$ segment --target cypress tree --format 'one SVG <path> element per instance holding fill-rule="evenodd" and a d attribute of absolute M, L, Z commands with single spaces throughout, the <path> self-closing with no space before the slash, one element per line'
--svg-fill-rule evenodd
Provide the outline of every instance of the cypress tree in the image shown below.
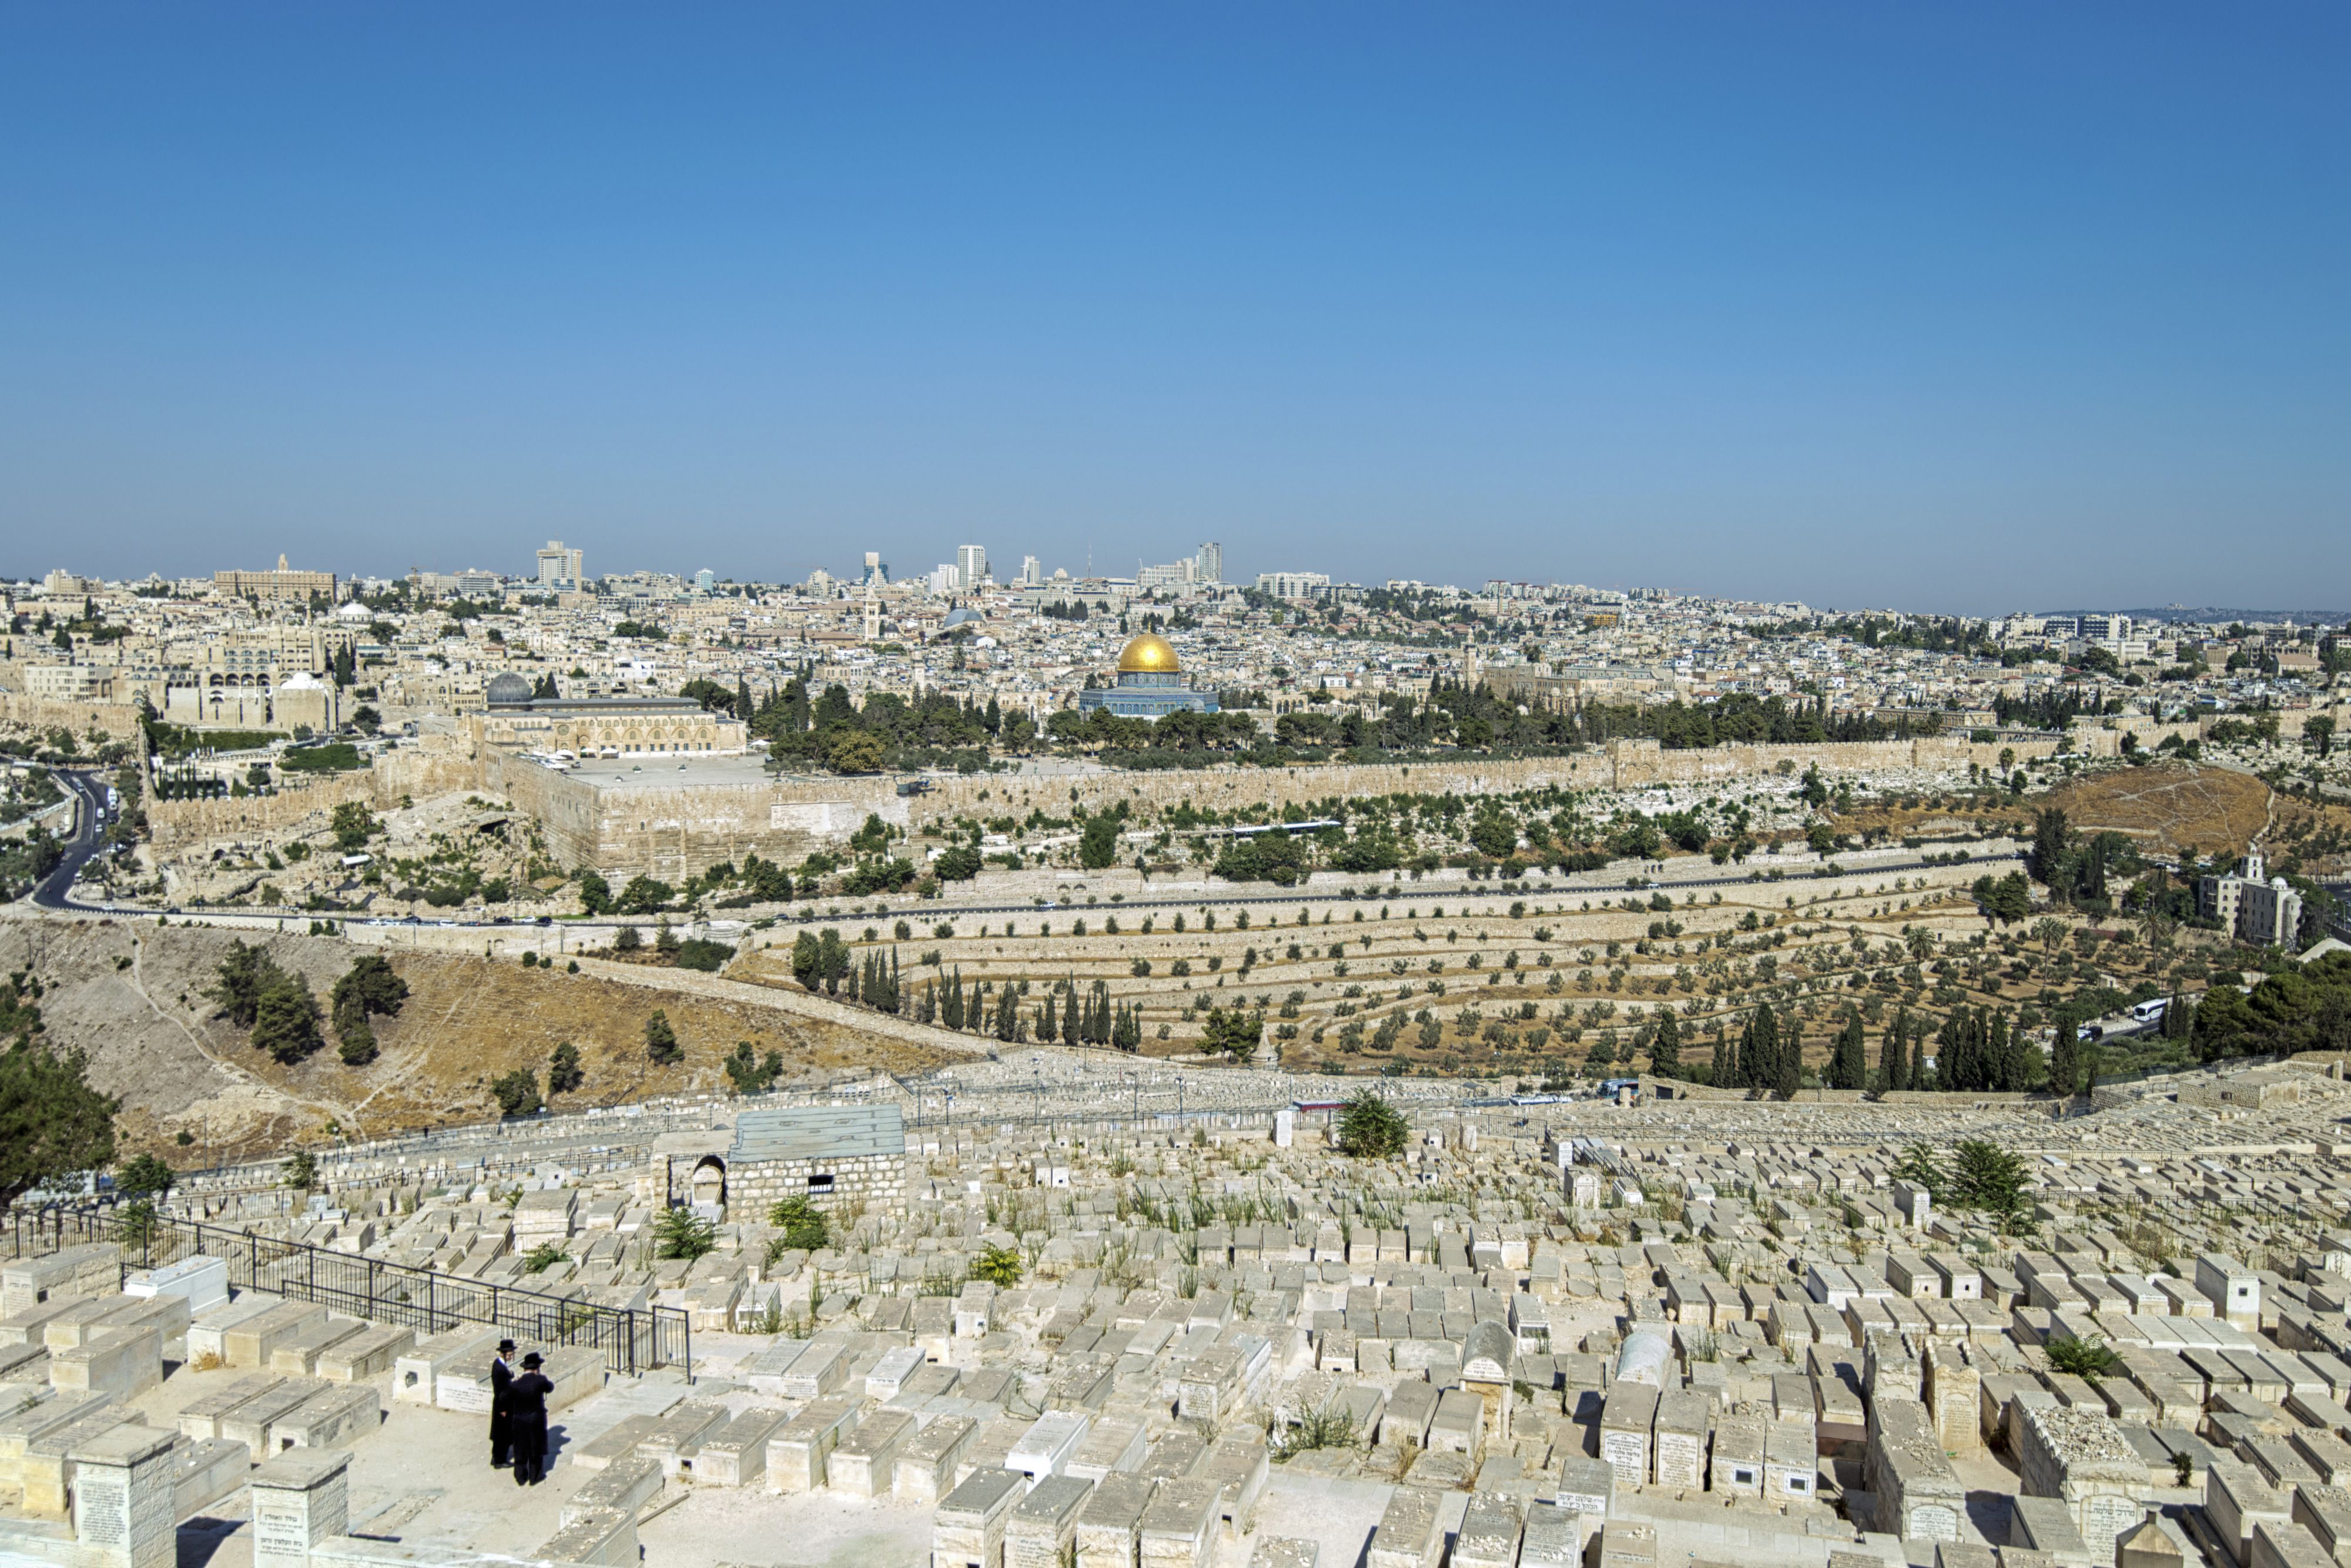
<path fill-rule="evenodd" d="M 1897 1009 L 1896 1017 L 1882 1037 L 1880 1064 L 1881 1088 L 1888 1092 L 1899 1092 L 1909 1088 L 1906 1040 L 1908 1020 L 1906 1006 Z"/>
<path fill-rule="evenodd" d="M 1928 1082 L 1923 1050 L 1925 1038 L 1923 1029 L 1914 1026 L 1911 1039 L 1907 1083 L 1911 1089 L 1925 1089 Z"/>
<path fill-rule="evenodd" d="M 2005 1036 L 2001 1051 L 2004 1068 L 2003 1087 L 2007 1092 L 2020 1092 L 2031 1088 L 2033 1063 L 2032 1044 L 2020 1021 L 2011 1017 L 1996 1026 L 1995 1036 Z"/>
<path fill-rule="evenodd" d="M 2081 1077 L 2080 1053 L 2075 1024 L 2072 1013 L 2061 1010 L 2056 1021 L 2056 1032 L 2050 1062 L 2050 1091 L 2061 1095 L 2071 1095 L 2078 1092 Z"/>
<path fill-rule="evenodd" d="M 1858 1013 L 1850 1013 L 1837 1037 L 1831 1058 L 1828 1086 L 1842 1090 L 1855 1090 L 1865 1087 L 1866 1071 L 1865 1045 L 1862 1022 Z"/>
<path fill-rule="evenodd" d="M 1776 1043 L 1773 1091 L 1782 1099 L 1792 1099 L 1801 1087 L 1802 1054 L 1802 1038 L 1800 1026 L 1792 1013 L 1785 1035 Z"/>
<path fill-rule="evenodd" d="M 1679 1052 L 1680 1034 L 1677 1021 L 1670 1007 L 1667 1007 L 1658 1013 L 1656 1032 L 1650 1046 L 1653 1072 L 1659 1077 L 1667 1078 L 1678 1077 L 1680 1071 Z"/>
<path fill-rule="evenodd" d="M 1754 1016 L 1751 1085 L 1768 1092 L 1776 1089 L 1782 1076 L 1781 1061 L 1782 1049 L 1779 1021 L 1769 1001 L 1760 1005 Z"/>
<path fill-rule="evenodd" d="M 1946 1017 L 1936 1036 L 1938 1051 L 1938 1078 L 1939 1085 L 1948 1090 L 1963 1091 L 1975 1089 L 1967 1044 L 1966 1009 L 1962 1007 Z"/>

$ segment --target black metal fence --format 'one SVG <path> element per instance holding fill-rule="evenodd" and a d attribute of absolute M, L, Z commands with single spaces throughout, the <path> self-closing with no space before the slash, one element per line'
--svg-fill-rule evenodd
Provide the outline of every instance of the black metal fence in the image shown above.
<path fill-rule="evenodd" d="M 56 1207 L 10 1213 L 6 1241 L 11 1259 L 39 1257 L 87 1242 L 118 1243 L 122 1271 L 158 1268 L 202 1254 L 225 1262 L 231 1285 L 322 1304 L 349 1315 L 410 1328 L 421 1338 L 471 1324 L 501 1330 L 524 1342 L 598 1348 L 611 1372 L 632 1374 L 666 1365 L 691 1372 L 691 1319 L 677 1308 L 616 1308 L 551 1291 L 477 1281 L 238 1229 L 157 1215 L 137 1206 Z"/>

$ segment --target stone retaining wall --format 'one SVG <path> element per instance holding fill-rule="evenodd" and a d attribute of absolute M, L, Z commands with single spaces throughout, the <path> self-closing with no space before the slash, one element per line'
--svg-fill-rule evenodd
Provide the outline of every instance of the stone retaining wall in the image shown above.
<path fill-rule="evenodd" d="M 246 840 L 323 830 L 338 805 L 355 800 L 380 811 L 399 808 L 403 799 L 421 799 L 477 788 L 477 772 L 471 759 L 461 752 L 439 746 L 400 748 L 378 758 L 371 768 L 325 776 L 283 775 L 277 792 L 235 798 L 173 800 L 154 800 L 151 789 L 145 807 L 155 847 L 167 851 L 223 840 Z"/>

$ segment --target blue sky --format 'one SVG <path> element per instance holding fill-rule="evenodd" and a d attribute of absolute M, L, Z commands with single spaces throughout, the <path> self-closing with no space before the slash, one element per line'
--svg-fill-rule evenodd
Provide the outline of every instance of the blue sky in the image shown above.
<path fill-rule="evenodd" d="M 2054 603 L 2314 605 L 2351 600 L 2350 10 L 2330 5 L 1113 6 L 38 5 L 0 6 L 0 571 L 197 571 L 275 559 L 360 571 L 527 566 L 546 537 L 585 546 L 592 570 L 644 566 L 772 580 L 880 550 L 904 574 L 983 541 L 996 559 L 1127 570 L 1221 538 L 1230 575 L 1279 568 L 1470 582 L 1492 574 L 1980 612 Z"/>

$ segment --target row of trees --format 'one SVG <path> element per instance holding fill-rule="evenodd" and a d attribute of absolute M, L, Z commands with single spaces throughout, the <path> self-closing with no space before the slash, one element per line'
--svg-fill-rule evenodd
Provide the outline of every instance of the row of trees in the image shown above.
<path fill-rule="evenodd" d="M 1740 1037 L 1727 1053 L 1718 1045 L 1710 1068 L 1709 1082 L 1719 1087 L 1761 1090 L 1785 1098 L 1794 1095 L 1802 1082 L 1802 1036 L 1792 1011 L 1782 1032 L 1781 1021 L 1769 1001 L 1759 1006 L 1742 1023 Z M 1672 1016 L 1668 1011 L 1662 1016 L 1659 1024 Z"/>

